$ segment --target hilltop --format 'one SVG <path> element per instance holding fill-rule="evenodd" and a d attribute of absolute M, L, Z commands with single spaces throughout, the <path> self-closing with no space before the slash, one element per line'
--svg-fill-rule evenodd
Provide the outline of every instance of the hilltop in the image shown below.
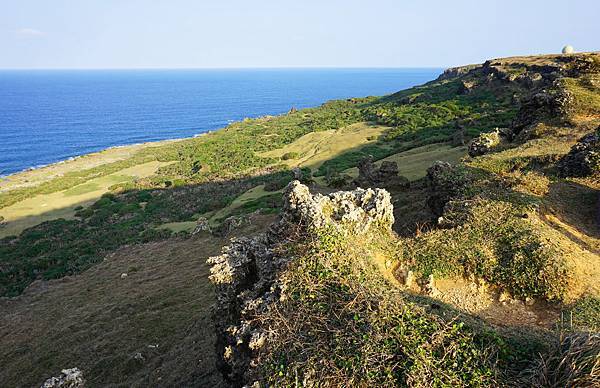
<path fill-rule="evenodd" d="M 480 64 L 449 69 L 429 83 L 390 95 L 327 102 L 319 107 L 290 112 L 286 115 L 245 120 L 201 137 L 143 147 L 76 171 L 61 166 L 61 172 L 27 182 L 17 177 L 0 192 L 0 213 L 6 220 L 0 246 L 0 291 L 2 298 L 2 380 L 17 385 L 36 385 L 65 368 L 79 367 L 91 385 L 251 384 L 256 381 L 276 385 L 420 386 L 435 385 L 551 385 L 589 386 L 598 383 L 600 280 L 600 53 L 499 58 Z M 22 209 L 59 198 L 65 205 L 46 213 Z M 63 353 L 53 350 L 75 326 L 77 334 Z M 204 362 L 175 367 L 173 360 L 186 360 L 192 353 Z M 130 327 L 111 328 L 110 321 L 134 317 Z M 206 257 L 211 258 L 213 287 L 208 283 Z M 37 314 L 25 331 L 22 326 L 33 310 Z M 208 306 L 215 301 L 217 312 L 213 323 Z M 558 367 L 563 358 L 580 369 Z M 135 300 L 147 300 L 155 317 Z M 35 340 L 37 353 L 27 348 Z M 59 307 L 68 299 L 71 309 Z"/>

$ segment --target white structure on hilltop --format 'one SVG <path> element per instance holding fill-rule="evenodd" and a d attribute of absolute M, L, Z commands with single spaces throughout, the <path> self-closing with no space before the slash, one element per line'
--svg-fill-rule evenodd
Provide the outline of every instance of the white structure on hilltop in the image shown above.
<path fill-rule="evenodd" d="M 562 50 L 562 54 L 573 54 L 574 52 L 574 48 L 570 45 L 566 45 Z"/>

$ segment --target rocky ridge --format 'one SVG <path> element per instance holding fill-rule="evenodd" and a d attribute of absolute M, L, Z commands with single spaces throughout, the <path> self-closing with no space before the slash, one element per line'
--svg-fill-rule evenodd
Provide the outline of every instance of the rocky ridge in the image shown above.
<path fill-rule="evenodd" d="M 598 127 L 595 132 L 587 134 L 583 137 L 572 147 L 569 153 L 562 158 L 558 165 L 558 167 L 562 175 L 567 176 L 582 177 L 592 175 L 600 171 L 600 127 Z"/>
<path fill-rule="evenodd" d="M 208 259 L 208 263 L 212 265 L 210 278 L 216 287 L 215 323 L 217 334 L 216 350 L 220 357 L 219 368 L 227 380 L 235 387 L 253 382 L 252 367 L 260 350 L 272 340 L 269 333 L 262 332 L 255 322 L 255 317 L 278 301 L 285 299 L 286 282 L 278 278 L 278 273 L 294 258 L 281 249 L 287 241 L 310 238 L 322 228 L 333 228 L 342 233 L 363 234 L 376 226 L 390 229 L 394 221 L 390 195 L 387 191 L 380 189 L 358 189 L 351 191 L 340 191 L 329 195 L 311 194 L 308 187 L 295 180 L 287 186 L 284 195 L 284 208 L 279 220 L 272 224 L 267 232 L 251 238 L 234 239 L 229 246 L 224 247 L 222 255 Z"/>

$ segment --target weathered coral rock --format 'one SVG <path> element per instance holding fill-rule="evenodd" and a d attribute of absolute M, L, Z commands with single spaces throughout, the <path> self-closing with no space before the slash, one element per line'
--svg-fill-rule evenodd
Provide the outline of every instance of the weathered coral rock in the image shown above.
<path fill-rule="evenodd" d="M 580 139 L 571 149 L 569 153 L 562 158 L 558 164 L 558 168 L 562 175 L 580 177 L 588 176 L 600 173 L 600 126 L 595 132 L 587 135 Z"/>
<path fill-rule="evenodd" d="M 192 235 L 195 235 L 204 232 L 210 233 L 211 232 L 211 228 L 208 219 L 204 217 L 200 217 L 198 220 L 196 225 L 193 231 L 192 230 Z"/>
<path fill-rule="evenodd" d="M 375 165 L 373 157 L 369 155 L 361 160 L 358 165 L 359 175 L 355 180 L 355 184 L 360 187 L 408 187 L 410 184 L 407 178 L 398 175 L 399 172 L 397 163 L 392 161 L 383 161 L 379 168 Z"/>
<path fill-rule="evenodd" d="M 480 134 L 477 138 L 473 139 L 469 145 L 469 149 L 468 150 L 469 156 L 474 157 L 483 155 L 489 153 L 493 148 L 498 146 L 501 142 L 501 137 L 500 132 L 497 128 L 493 131 L 488 133 L 484 133 Z"/>
<path fill-rule="evenodd" d="M 462 80 L 459 82 L 459 86 L 458 93 L 463 95 L 470 94 L 477 85 L 477 83 L 473 80 Z"/>
<path fill-rule="evenodd" d="M 516 117 L 511 126 L 515 134 L 517 134 L 527 127 L 546 118 L 551 118 L 564 117 L 572 104 L 573 100 L 573 96 L 560 84 L 560 80 L 556 80 L 548 90 L 542 90 L 524 99 L 521 103 L 521 107 Z"/>
<path fill-rule="evenodd" d="M 70 369 L 63 369 L 61 374 L 57 377 L 52 377 L 48 379 L 42 384 L 41 388 L 80 388 L 85 386 L 85 381 L 82 372 L 77 368 L 72 368 Z"/>
<path fill-rule="evenodd" d="M 297 167 L 294 167 L 292 170 L 292 175 L 293 173 L 294 180 L 302 180 L 304 175 L 301 169 Z"/>
<path fill-rule="evenodd" d="M 231 216 L 226 218 L 213 233 L 218 236 L 225 237 L 231 234 L 235 230 L 250 222 L 247 216 Z"/>
<path fill-rule="evenodd" d="M 445 207 L 448 202 L 460 195 L 467 182 L 461 171 L 449 163 L 441 161 L 436 161 L 427 171 L 427 179 L 429 195 L 426 202 L 435 218 L 438 219 L 444 214 Z"/>
<path fill-rule="evenodd" d="M 215 324 L 217 333 L 217 351 L 220 357 L 218 365 L 224 376 L 235 387 L 252 381 L 252 361 L 258 351 L 269 343 L 269 333 L 261 332 L 253 318 L 278 300 L 284 298 L 285 283 L 277 277 L 278 272 L 293 258 L 279 252 L 278 248 L 283 242 L 309 235 L 322 228 L 335 228 L 342 233 L 364 233 L 374 226 L 390 229 L 394 221 L 390 195 L 383 189 L 357 189 L 353 191 L 333 193 L 329 195 L 311 194 L 308 187 L 295 180 L 285 190 L 283 211 L 278 221 L 271 225 L 268 231 L 253 238 L 241 238 L 232 240 L 229 246 L 225 247 L 221 255 L 207 259 L 212 266 L 210 279 L 216 286 Z"/>

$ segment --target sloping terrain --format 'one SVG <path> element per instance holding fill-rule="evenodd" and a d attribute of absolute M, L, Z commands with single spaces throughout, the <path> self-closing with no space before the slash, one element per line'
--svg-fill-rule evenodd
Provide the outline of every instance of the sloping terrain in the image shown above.
<path fill-rule="evenodd" d="M 430 83 L 387 96 L 328 102 L 319 107 L 240 122 L 202 137 L 146 147 L 129 156 L 4 190 L 0 195 L 0 216 L 40 196 L 82 196 L 96 191 L 98 182 L 111 182 L 100 199 L 77 208 L 55 204 L 57 215 L 34 209 L 39 220 L 17 235 L 9 236 L 21 220 L 5 217 L 0 249 L 1 336 L 3 379 L 14 385 L 34 385 L 64 368 L 79 367 L 92 385 L 206 385 L 221 381 L 210 364 L 216 361 L 227 385 L 260 381 L 283 385 L 316 383 L 322 386 L 442 386 L 552 385 L 589 386 L 598 383 L 598 329 L 600 325 L 600 261 L 599 198 L 600 54 L 504 58 L 449 70 Z M 238 303 L 221 316 L 240 331 L 225 334 L 217 319 L 217 337 L 207 316 L 214 298 L 203 259 L 218 252 L 229 236 L 245 236 L 268 229 L 267 236 L 233 243 L 226 254 L 244 246 L 243 264 L 245 280 L 232 294 L 257 299 L 237 316 Z M 370 227 L 381 207 L 350 223 L 339 221 L 359 214 L 365 203 L 354 203 L 353 194 L 332 192 L 357 186 L 385 188 L 390 195 L 384 214 L 393 213 L 395 223 Z M 326 197 L 345 200 L 320 210 L 327 222 L 312 230 L 310 224 L 320 212 L 290 219 L 290 209 L 305 202 L 327 204 Z M 307 200 L 281 202 L 282 192 L 296 178 L 323 196 Z M 161 167 L 153 173 L 112 180 L 123 170 L 146 164 Z M 277 212 L 284 219 L 266 228 Z M 209 352 L 216 337 L 219 353 Z"/>
<path fill-rule="evenodd" d="M 0 301 L 2 311 L 0 335 L 2 342 L 0 361 L 3 365 L 0 377 L 4 386 L 39 386 L 44 380 L 66 368 L 77 367 L 83 370 L 90 386 L 131 386 L 182 385 L 207 386 L 217 384 L 219 375 L 214 371 L 213 333 L 210 327 L 211 288 L 204 280 L 209 271 L 200 259 L 211 254 L 219 242 L 208 239 L 194 240 L 169 240 L 122 249 L 107 257 L 104 262 L 76 277 L 35 284 L 17 299 Z"/>
<path fill-rule="evenodd" d="M 39 386 L 44 380 L 66 368 L 77 367 L 84 371 L 88 386 L 140 387 L 155 386 L 219 386 L 222 380 L 215 368 L 214 333 L 212 322 L 213 288 L 207 281 L 208 267 L 204 262 L 206 258 L 217 253 L 227 239 L 205 235 L 186 239 L 177 238 L 122 248 L 106 257 L 102 262 L 80 275 L 57 280 L 36 282 L 17 298 L 0 298 L 0 337 L 2 344 L 0 348 L 0 380 L 3 386 Z M 251 235 L 264 228 L 271 218 L 257 217 L 252 224 L 235 232 L 245 235 Z"/>

